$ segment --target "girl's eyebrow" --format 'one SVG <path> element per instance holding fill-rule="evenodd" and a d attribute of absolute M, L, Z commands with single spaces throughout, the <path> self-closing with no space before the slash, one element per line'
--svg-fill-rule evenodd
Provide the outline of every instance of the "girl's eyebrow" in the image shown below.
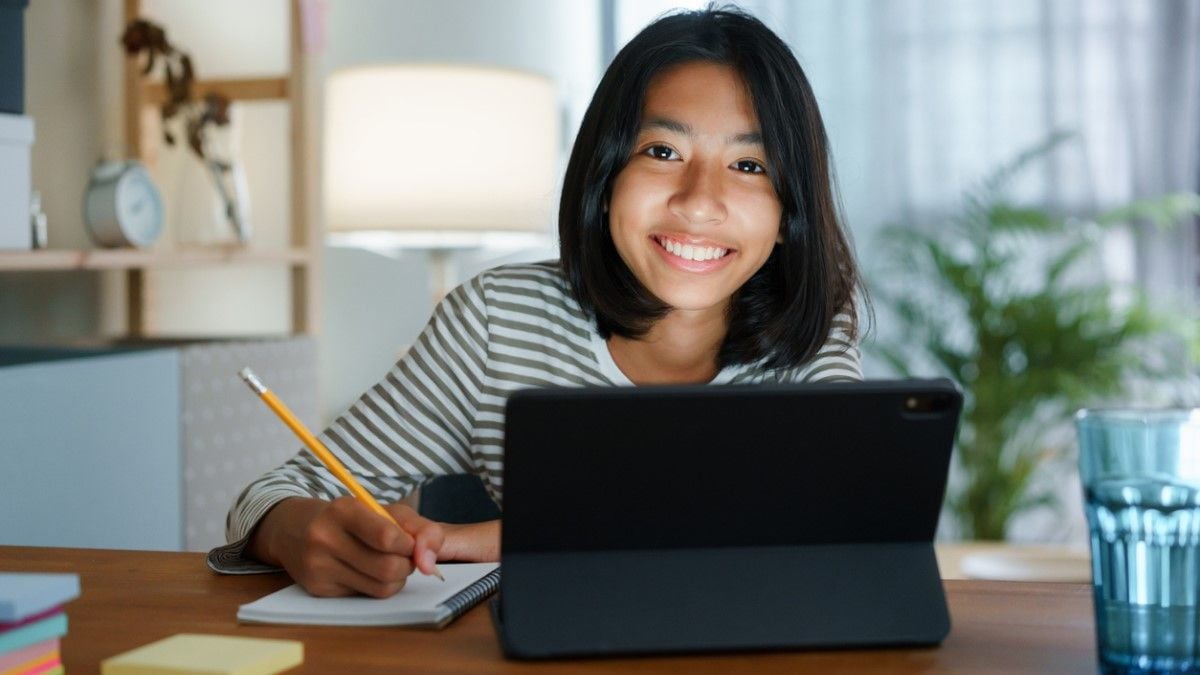
<path fill-rule="evenodd" d="M 660 116 L 647 118 L 643 123 L 641 129 L 661 129 L 681 134 L 689 138 L 695 138 L 695 131 L 689 124 Z M 759 131 L 750 131 L 732 135 L 727 138 L 727 143 L 743 145 L 762 145 L 762 137 Z"/>

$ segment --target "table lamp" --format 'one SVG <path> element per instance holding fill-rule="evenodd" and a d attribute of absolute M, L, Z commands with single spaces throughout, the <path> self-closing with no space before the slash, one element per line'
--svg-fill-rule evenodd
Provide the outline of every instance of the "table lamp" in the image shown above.
<path fill-rule="evenodd" d="M 324 193 L 326 222 L 330 243 L 359 246 L 379 251 L 415 248 L 430 250 L 435 302 L 449 290 L 448 258 L 452 249 L 477 246 L 535 246 L 548 244 L 557 170 L 559 135 L 559 115 L 553 82 L 540 75 L 492 67 L 427 64 L 391 64 L 356 67 L 333 72 L 326 82 Z"/>

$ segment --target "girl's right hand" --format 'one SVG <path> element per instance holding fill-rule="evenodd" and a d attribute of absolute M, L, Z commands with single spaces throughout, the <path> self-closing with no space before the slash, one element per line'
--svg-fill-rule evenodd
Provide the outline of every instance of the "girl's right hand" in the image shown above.
<path fill-rule="evenodd" d="M 444 539 L 441 526 L 420 516 L 408 506 L 390 505 L 386 508 L 400 524 L 399 528 L 354 498 L 347 496 L 330 501 L 308 498 L 289 498 L 276 505 L 260 522 L 247 547 L 248 554 L 265 562 L 283 566 L 295 581 L 315 596 L 341 596 L 359 594 L 380 598 L 388 597 L 399 591 L 415 567 L 427 574 L 432 573 Z"/>

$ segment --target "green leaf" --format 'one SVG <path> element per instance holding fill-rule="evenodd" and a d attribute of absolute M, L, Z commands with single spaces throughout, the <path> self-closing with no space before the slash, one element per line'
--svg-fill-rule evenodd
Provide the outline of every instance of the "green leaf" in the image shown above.
<path fill-rule="evenodd" d="M 1149 221 L 1161 229 L 1171 228 L 1186 217 L 1194 217 L 1200 215 L 1200 195 L 1189 192 L 1180 192 L 1157 198 L 1141 199 L 1113 209 L 1097 216 L 1096 221 L 1103 225 L 1123 224 L 1140 220 Z"/>
<path fill-rule="evenodd" d="M 1088 240 L 1084 240 L 1076 242 L 1054 257 L 1047 263 L 1045 281 L 1044 286 L 1053 287 L 1060 283 L 1062 275 L 1084 256 L 1091 252 L 1095 247 L 1095 243 Z"/>
<path fill-rule="evenodd" d="M 1075 135 L 1060 131 L 997 169 L 963 195 L 962 209 L 939 223 L 908 226 L 896 222 L 881 228 L 877 241 L 886 273 L 882 282 L 873 279 L 879 298 L 894 314 L 900 338 L 876 347 L 875 352 L 899 374 L 907 376 L 929 363 L 960 383 L 964 392 L 964 410 L 953 462 L 964 478 L 960 488 L 947 495 L 946 506 L 967 536 L 1004 537 L 1011 517 L 1028 509 L 1054 505 L 1053 494 L 1032 486 L 1045 484 L 1038 477 L 1061 453 L 1048 451 L 1043 439 L 1050 430 L 1068 423 L 1074 409 L 1119 395 L 1131 377 L 1178 378 L 1178 363 L 1158 343 L 1171 341 L 1200 365 L 1200 324 L 1192 307 L 1175 317 L 1154 311 L 1140 290 L 1117 305 L 1118 291 L 1128 291 L 1108 283 L 1068 283 L 1068 272 L 1097 250 L 1096 228 L 1136 220 L 1164 223 L 1200 213 L 1200 196 L 1185 193 L 1134 202 L 1101 215 L 1075 214 L 1063 218 L 1037 206 L 1012 203 L 1004 194 L 1011 181 Z M 1030 255 L 1051 250 L 1050 258 Z"/>
<path fill-rule="evenodd" d="M 1033 232 L 1037 233 L 1056 232 L 1063 230 L 1063 223 L 1044 211 L 1030 207 L 1017 207 L 1004 203 L 999 203 L 990 207 L 988 214 L 989 228 L 993 234 L 1008 232 Z"/>

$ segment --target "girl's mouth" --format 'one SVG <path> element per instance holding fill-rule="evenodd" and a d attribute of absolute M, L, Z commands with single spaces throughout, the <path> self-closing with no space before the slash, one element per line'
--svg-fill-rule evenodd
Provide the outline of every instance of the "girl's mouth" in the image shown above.
<path fill-rule="evenodd" d="M 706 272 L 724 266 L 728 261 L 736 253 L 736 249 L 715 245 L 686 243 L 661 235 L 652 235 L 651 239 L 655 242 L 655 247 L 666 261 L 674 267 L 691 272 Z"/>

